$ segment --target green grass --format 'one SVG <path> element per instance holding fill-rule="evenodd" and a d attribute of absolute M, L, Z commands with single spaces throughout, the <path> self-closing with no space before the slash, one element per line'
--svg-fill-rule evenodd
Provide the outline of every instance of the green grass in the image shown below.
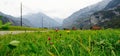
<path fill-rule="evenodd" d="M 20 31 L 26 30 L 33 31 L 37 31 L 46 30 L 48 29 L 36 28 L 26 27 L 22 26 L 24 27 L 18 26 L 7 26 L 9 27 L 4 27 L 0 28 L 0 30 L 6 30 L 15 31 L 19 30 Z"/>
<path fill-rule="evenodd" d="M 0 37 L 0 56 L 120 56 L 120 30 L 114 30 L 110 29 L 108 30 L 80 30 L 72 31 L 72 29 L 69 33 L 69 31 L 60 30 L 59 32 L 55 32 L 54 30 L 47 32 L 41 32 L 27 33 L 12 35 L 12 34 L 1 36 Z M 8 46 L 11 41 L 12 41 L 15 40 L 20 41 L 20 44 L 14 49 L 10 49 Z M 49 40 L 47 39 L 50 38 Z"/>

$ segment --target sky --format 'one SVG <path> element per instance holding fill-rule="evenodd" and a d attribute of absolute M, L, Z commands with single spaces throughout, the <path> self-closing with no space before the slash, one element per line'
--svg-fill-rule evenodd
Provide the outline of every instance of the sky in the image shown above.
<path fill-rule="evenodd" d="M 93 4 L 95 4 L 103 0 L 0 0 L 0 12 L 2 12 L 6 14 L 11 15 L 15 17 L 19 17 L 20 15 L 20 4 L 22 1 L 23 9 L 23 15 L 25 15 L 35 13 L 41 12 L 53 18 L 59 18 L 63 19 L 68 17 L 69 16 L 73 13 L 85 7 L 89 6 Z"/>

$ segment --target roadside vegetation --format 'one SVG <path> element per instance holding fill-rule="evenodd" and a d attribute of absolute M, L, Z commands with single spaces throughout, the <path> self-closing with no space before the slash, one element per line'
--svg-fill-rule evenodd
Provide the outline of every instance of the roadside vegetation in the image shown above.
<path fill-rule="evenodd" d="M 11 23 L 9 22 L 5 24 L 4 25 L 0 19 L 0 30 L 3 31 L 22 31 L 26 30 L 31 31 L 35 31 L 48 30 L 44 28 L 45 29 L 41 28 L 34 28 L 22 26 L 23 27 L 19 26 L 11 26 Z"/>
<path fill-rule="evenodd" d="M 0 36 L 0 56 L 120 56 L 120 30 L 118 29 L 114 30 L 112 29 L 108 29 L 106 30 L 73 30 L 59 30 L 55 31 L 53 30 L 45 32 L 41 32 L 27 33 L 23 33 L 14 35 L 10 34 L 2 36 Z"/>

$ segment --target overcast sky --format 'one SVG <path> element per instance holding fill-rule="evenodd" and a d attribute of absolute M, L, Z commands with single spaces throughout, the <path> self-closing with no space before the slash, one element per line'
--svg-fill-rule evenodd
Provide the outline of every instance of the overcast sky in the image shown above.
<path fill-rule="evenodd" d="M 82 8 L 87 7 L 85 6 L 89 6 L 96 3 L 100 2 L 101 0 L 0 0 L 0 11 L 6 14 L 13 15 L 11 16 L 19 17 L 20 15 L 20 2 L 22 1 L 23 5 L 23 13 L 24 15 L 27 14 L 41 12 L 53 18 L 56 17 L 61 18 L 65 18 L 69 16 L 73 13 L 81 9 Z"/>

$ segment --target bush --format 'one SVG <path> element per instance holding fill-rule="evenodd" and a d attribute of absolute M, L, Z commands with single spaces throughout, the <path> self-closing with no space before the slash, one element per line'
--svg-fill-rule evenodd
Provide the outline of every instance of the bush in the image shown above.
<path fill-rule="evenodd" d="M 8 30 L 9 28 L 10 27 L 2 26 L 1 29 L 4 30 Z"/>
<path fill-rule="evenodd" d="M 8 30 L 10 25 L 12 24 L 9 22 L 7 22 L 7 23 L 3 25 L 1 19 L 0 21 L 0 29 L 4 30 Z"/>

